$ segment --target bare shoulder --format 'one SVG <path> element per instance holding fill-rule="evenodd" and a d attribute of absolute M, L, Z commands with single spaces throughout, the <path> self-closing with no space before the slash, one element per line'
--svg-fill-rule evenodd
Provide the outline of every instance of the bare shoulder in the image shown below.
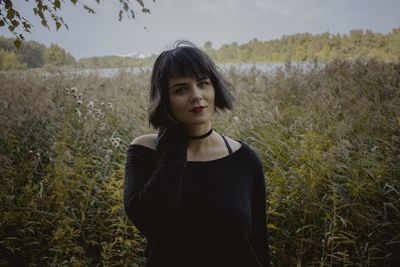
<path fill-rule="evenodd" d="M 225 136 L 233 152 L 237 151 L 242 145 L 241 143 L 235 140 L 234 140 L 227 136 Z"/>
<path fill-rule="evenodd" d="M 129 144 L 134 145 L 141 145 L 147 147 L 151 149 L 156 150 L 157 142 L 157 134 L 145 134 L 147 135 L 143 135 L 136 138 Z"/>

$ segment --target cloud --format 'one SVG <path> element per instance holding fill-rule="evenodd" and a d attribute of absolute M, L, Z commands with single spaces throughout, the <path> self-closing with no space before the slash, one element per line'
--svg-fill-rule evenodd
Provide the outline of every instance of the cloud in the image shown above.
<path fill-rule="evenodd" d="M 250 1 L 244 0 L 217 0 L 219 1 L 211 0 L 204 0 L 200 1 L 196 0 L 162 0 L 164 1 L 157 3 L 171 10 L 179 10 L 184 12 L 188 12 L 196 14 L 205 14 L 203 15 L 217 14 L 221 15 L 226 11 L 240 10 L 238 7 L 249 2 Z"/>
<path fill-rule="evenodd" d="M 272 14 L 277 15 L 283 17 L 295 17 L 307 19 L 314 19 L 322 17 L 333 10 L 340 9 L 348 5 L 350 0 L 327 0 L 323 1 L 319 0 L 304 0 L 300 1 L 296 0 L 255 0 L 255 4 L 258 10 L 266 14 Z"/>
<path fill-rule="evenodd" d="M 217 1 L 209 0 L 205 0 L 201 1 L 191 1 L 193 10 L 197 13 L 210 14 L 210 13 L 217 14 L 221 14 L 219 15 L 226 13 L 226 11 L 239 11 L 240 6 L 244 5 L 244 4 L 249 1 L 243 0 L 221 0 Z"/>

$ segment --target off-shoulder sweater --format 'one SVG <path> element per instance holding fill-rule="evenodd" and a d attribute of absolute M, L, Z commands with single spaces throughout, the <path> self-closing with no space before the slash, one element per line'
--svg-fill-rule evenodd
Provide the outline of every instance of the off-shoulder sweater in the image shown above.
<path fill-rule="evenodd" d="M 243 143 L 237 151 L 225 157 L 209 161 L 186 161 L 181 181 L 181 204 L 178 208 L 170 209 L 166 206 L 176 195 L 176 182 L 159 174 L 162 166 L 159 162 L 160 158 L 155 150 L 139 145 L 130 145 L 127 154 L 124 187 L 124 207 L 128 217 L 146 238 L 145 267 L 215 267 L 262 267 L 269 266 L 266 218 L 266 202 L 264 173 L 261 162 L 255 151 Z"/>

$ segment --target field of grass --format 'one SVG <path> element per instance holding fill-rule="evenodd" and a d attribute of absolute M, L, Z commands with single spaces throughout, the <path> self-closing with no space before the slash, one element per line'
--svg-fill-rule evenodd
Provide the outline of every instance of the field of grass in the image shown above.
<path fill-rule="evenodd" d="M 358 60 L 353 62 L 336 61 L 323 65 L 313 62 L 307 70 L 295 67 L 289 64 L 273 73 L 266 73 L 255 70 L 241 72 L 234 69 L 225 72 L 227 79 L 235 86 L 236 108 L 231 112 L 216 114 L 214 128 L 233 138 L 249 143 L 257 150 L 263 162 L 267 184 L 268 224 L 272 266 L 396 266 L 400 261 L 400 64 Z M 109 78 L 93 75 L 65 74 L 56 70 L 49 73 L 30 71 L 0 72 L 0 215 L 0 266 L 143 266 L 144 239 L 133 225 L 127 220 L 122 208 L 122 191 L 125 155 L 128 144 L 136 136 L 154 131 L 148 127 L 147 118 L 149 71 L 133 74 L 124 72 Z"/>

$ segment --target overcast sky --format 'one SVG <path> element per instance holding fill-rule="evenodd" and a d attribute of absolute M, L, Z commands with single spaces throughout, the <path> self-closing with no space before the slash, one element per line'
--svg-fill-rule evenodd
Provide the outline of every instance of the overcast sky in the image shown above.
<path fill-rule="evenodd" d="M 63 28 L 58 31 L 52 26 L 50 31 L 40 26 L 40 19 L 30 14 L 33 7 L 24 1 L 16 1 L 22 15 L 31 20 L 35 26 L 31 34 L 26 34 L 26 39 L 38 41 L 48 46 L 52 43 L 56 43 L 68 51 L 77 59 L 85 57 L 111 55 L 157 53 L 170 46 L 176 39 L 188 39 L 201 46 L 207 41 L 211 41 L 215 49 L 223 44 L 235 42 L 240 44 L 245 43 L 254 38 L 261 40 L 277 39 L 284 35 L 307 32 L 317 34 L 325 32 L 347 34 L 352 29 L 370 29 L 375 32 L 388 33 L 394 28 L 400 27 L 400 0 L 167 0 L 145 1 L 146 6 L 151 10 L 151 14 L 142 14 L 138 12 L 137 20 L 124 19 L 122 22 L 118 22 L 119 0 L 104 0 L 98 5 L 92 0 L 80 0 L 95 9 L 96 15 L 90 15 L 80 7 L 75 7 L 66 1 L 62 7 L 62 15 L 70 30 Z M 0 35 L 11 36 L 3 26 L 0 31 Z M 136 5 L 136 0 L 130 2 Z"/>

